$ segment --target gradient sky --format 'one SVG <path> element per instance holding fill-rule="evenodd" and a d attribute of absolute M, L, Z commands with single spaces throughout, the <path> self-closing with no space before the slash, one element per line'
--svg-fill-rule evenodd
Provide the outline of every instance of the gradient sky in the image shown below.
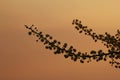
<path fill-rule="evenodd" d="M 69 59 L 65 59 L 62 55 L 54 55 L 53 52 L 45 49 L 44 48 L 43 44 L 35 42 L 35 38 L 27 35 L 28 30 L 24 27 L 25 24 L 30 25 L 34 24 L 34 25 L 38 27 L 40 31 L 51 34 L 55 39 L 59 40 L 63 43 L 66 42 L 74 46 L 79 50 L 85 52 L 85 51 L 89 51 L 93 49 L 97 50 L 102 49 L 106 50 L 105 49 L 105 48 L 100 42 L 96 43 L 93 42 L 92 39 L 86 36 L 78 34 L 71 24 L 73 19 L 77 18 L 81 20 L 83 24 L 89 26 L 89 27 L 95 29 L 93 30 L 99 33 L 109 32 L 109 33 L 113 34 L 117 31 L 116 30 L 120 28 L 120 0 L 0 0 L 0 80 L 119 80 L 120 78 L 120 70 L 110 66 L 111 65 L 107 62 L 102 62 L 96 63 L 96 62 L 81 64 L 79 62 L 74 62 Z"/>

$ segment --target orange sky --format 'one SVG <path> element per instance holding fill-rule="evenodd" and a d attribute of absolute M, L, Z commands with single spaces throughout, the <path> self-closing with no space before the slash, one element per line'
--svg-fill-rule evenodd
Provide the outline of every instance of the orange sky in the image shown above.
<path fill-rule="evenodd" d="M 89 27 L 95 29 L 93 30 L 99 33 L 109 32 L 109 33 L 113 34 L 117 31 L 116 30 L 120 28 L 120 0 L 18 0 L 0 0 L 0 80 L 116 80 L 120 79 L 120 70 L 112 67 L 110 65 L 108 62 L 98 62 L 100 63 L 93 62 L 89 64 L 85 63 L 86 64 L 80 64 L 78 60 L 78 62 L 74 62 L 69 59 L 65 59 L 62 55 L 54 55 L 52 51 L 46 50 L 43 45 L 35 42 L 35 38 L 27 35 L 27 31 L 24 27 L 25 24 L 31 25 L 34 24 L 42 31 L 45 33 L 49 33 L 54 36 L 54 38 L 59 40 L 64 43 L 65 42 L 69 43 L 69 45 L 73 45 L 74 46 L 78 49 L 84 52 L 86 51 L 90 51 L 92 49 L 104 49 L 104 47 L 99 42 L 98 44 L 93 42 L 89 37 L 81 35 L 75 30 L 71 24 L 73 19 L 77 18 L 81 20 L 83 24 L 89 26 Z"/>

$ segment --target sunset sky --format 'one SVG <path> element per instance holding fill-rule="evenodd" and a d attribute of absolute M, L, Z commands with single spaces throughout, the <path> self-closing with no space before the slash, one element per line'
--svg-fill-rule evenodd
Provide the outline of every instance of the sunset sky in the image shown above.
<path fill-rule="evenodd" d="M 115 34 L 117 29 L 120 29 L 120 0 L 0 0 L 0 80 L 119 80 L 120 78 L 120 70 L 113 67 L 109 64 L 109 61 L 105 62 L 101 62 L 97 63 L 94 61 L 88 64 L 89 63 L 82 64 L 78 62 L 80 61 L 74 62 L 69 59 L 65 59 L 63 55 L 54 55 L 53 52 L 45 49 L 43 44 L 41 43 L 37 43 L 35 42 L 36 38 L 33 36 L 28 36 L 28 30 L 24 27 L 25 23 L 27 25 L 31 25 L 33 24 L 38 27 L 39 30 L 46 34 L 47 33 L 51 34 L 54 38 L 60 41 L 63 43 L 67 42 L 69 45 L 73 45 L 77 50 L 84 52 L 92 50 L 106 49 L 100 42 L 96 43 L 89 37 L 82 34 L 80 34 L 75 30 L 73 25 L 71 24 L 73 19 L 78 19 L 82 21 L 82 24 L 88 26 L 88 27 L 93 29 L 95 32 L 103 34 L 104 32 L 108 32 L 114 35 Z"/>

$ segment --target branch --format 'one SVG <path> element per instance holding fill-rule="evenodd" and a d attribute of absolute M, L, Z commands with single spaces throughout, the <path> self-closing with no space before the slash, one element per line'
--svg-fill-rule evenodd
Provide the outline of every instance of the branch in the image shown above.
<path fill-rule="evenodd" d="M 68 46 L 68 44 L 66 43 L 61 44 L 61 42 L 54 39 L 53 38 L 53 37 L 48 34 L 44 34 L 40 31 L 38 31 L 37 27 L 34 27 L 34 25 L 30 26 L 30 27 L 26 25 L 25 26 L 28 30 L 29 28 L 29 30 L 28 34 L 31 35 L 35 35 L 38 39 L 37 38 L 36 42 L 40 42 L 39 41 L 43 43 L 44 44 L 46 49 L 53 50 L 54 52 L 54 54 L 64 54 L 64 57 L 67 58 L 71 58 L 71 60 L 75 61 L 79 60 L 82 64 L 83 63 L 86 61 L 88 63 L 92 61 L 93 60 L 98 61 L 96 62 L 103 61 L 108 61 L 106 60 L 111 59 L 111 61 L 109 62 L 113 67 L 113 64 L 116 68 L 120 68 L 120 63 L 117 61 L 115 61 L 120 59 L 120 49 L 119 49 L 120 47 L 117 45 L 113 43 L 112 44 L 110 39 L 110 41 L 108 40 L 106 40 L 106 35 L 105 36 L 103 35 L 97 35 L 96 33 L 92 32 L 92 29 L 88 29 L 87 27 L 83 26 L 82 25 L 80 21 L 79 22 L 78 24 L 78 20 L 74 20 L 73 23 L 73 24 L 77 25 L 75 27 L 80 33 L 85 32 L 85 34 L 92 37 L 95 42 L 98 40 L 100 40 L 106 43 L 104 43 L 104 44 L 109 42 L 108 47 L 109 45 L 108 49 L 109 48 L 107 53 L 106 53 L 101 50 L 95 51 L 96 50 L 91 50 L 88 55 L 88 52 L 83 52 L 85 53 L 76 50 L 73 46 Z M 110 37 L 108 38 L 107 39 L 108 39 L 112 38 Z M 107 46 L 106 44 L 105 46 Z M 110 46 L 111 45 L 113 46 Z M 119 50 L 116 50 L 117 49 Z"/>

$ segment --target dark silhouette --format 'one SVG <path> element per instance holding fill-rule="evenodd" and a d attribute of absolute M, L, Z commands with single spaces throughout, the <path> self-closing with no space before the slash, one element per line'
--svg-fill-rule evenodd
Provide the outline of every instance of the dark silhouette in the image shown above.
<path fill-rule="evenodd" d="M 76 20 L 73 20 L 72 24 L 75 25 L 75 29 L 80 33 L 84 33 L 85 35 L 90 36 L 96 43 L 99 39 L 102 42 L 104 46 L 108 49 L 107 53 L 102 50 L 97 50 L 99 51 L 92 50 L 89 52 L 85 52 L 85 53 L 78 51 L 72 46 L 68 46 L 68 44 L 66 43 L 60 44 L 62 43 L 58 41 L 53 39 L 53 37 L 48 34 L 45 34 L 45 36 L 42 32 L 38 31 L 37 27 L 34 27 L 34 25 L 30 26 L 30 27 L 26 25 L 24 26 L 31 31 L 28 32 L 29 35 L 35 35 L 38 39 L 37 38 L 36 42 L 40 41 L 44 44 L 46 49 L 53 50 L 54 52 L 54 54 L 64 54 L 65 59 L 66 58 L 69 58 L 70 56 L 71 60 L 75 61 L 79 60 L 82 64 L 83 63 L 86 61 L 88 63 L 92 61 L 93 60 L 97 61 L 98 62 L 103 60 L 104 61 L 108 61 L 106 60 L 110 59 L 112 60 L 108 62 L 113 66 L 115 66 L 115 68 L 120 68 L 120 61 L 119 63 L 120 57 L 120 32 L 118 29 L 117 32 L 115 35 L 110 35 L 109 33 L 105 32 L 105 34 L 98 34 L 94 32 L 93 31 L 93 30 L 88 28 L 87 26 L 83 26 L 79 20 L 78 19 L 74 19 Z"/>

